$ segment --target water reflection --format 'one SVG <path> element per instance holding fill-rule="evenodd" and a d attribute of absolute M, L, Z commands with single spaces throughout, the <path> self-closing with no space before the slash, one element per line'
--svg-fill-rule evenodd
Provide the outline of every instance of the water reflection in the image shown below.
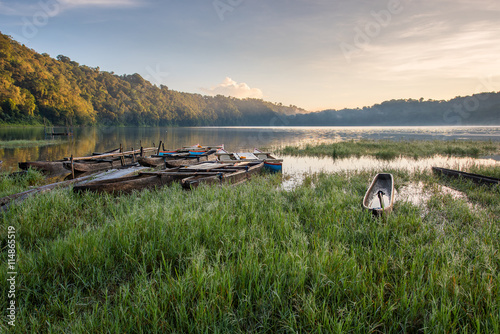
<path fill-rule="evenodd" d="M 442 140 L 468 139 L 500 141 L 500 127 L 200 127 L 178 128 L 159 127 L 155 128 L 132 128 L 103 127 L 99 128 L 75 128 L 73 137 L 61 138 L 60 143 L 56 145 L 26 148 L 6 149 L 0 149 L 0 160 L 4 161 L 3 170 L 12 170 L 17 169 L 17 163 L 21 161 L 56 160 L 71 156 L 84 156 L 94 152 L 104 152 L 122 146 L 126 149 L 157 146 L 160 140 L 164 142 L 166 148 L 175 148 L 183 146 L 197 144 L 215 145 L 224 144 L 228 150 L 235 151 L 247 150 L 256 147 L 272 149 L 289 145 L 296 145 L 315 144 L 347 140 L 368 139 L 410 140 L 418 139 L 427 140 L 433 139 Z M 44 128 L 0 128 L 0 140 L 44 140 Z"/>
<path fill-rule="evenodd" d="M 340 159 L 326 158 L 283 156 L 278 156 L 284 160 L 283 165 L 283 172 L 285 176 L 283 184 L 283 189 L 290 190 L 302 183 L 304 176 L 313 173 L 325 172 L 329 173 L 365 171 L 373 171 L 374 174 L 396 169 L 413 172 L 426 170 L 430 171 L 432 166 L 436 166 L 453 169 L 466 170 L 474 165 L 487 166 L 491 166 L 500 165 L 499 162 L 493 159 L 481 159 L 452 157 L 436 155 L 434 157 L 417 159 L 401 157 L 391 160 L 382 160 L 366 156 Z"/>

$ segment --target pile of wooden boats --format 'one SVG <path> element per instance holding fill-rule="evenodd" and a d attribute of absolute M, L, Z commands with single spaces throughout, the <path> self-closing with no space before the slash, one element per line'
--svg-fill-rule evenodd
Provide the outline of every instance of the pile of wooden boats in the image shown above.
<path fill-rule="evenodd" d="M 180 149 L 172 150 L 158 150 L 157 154 L 147 157 L 139 157 L 138 162 L 143 166 L 157 168 L 157 167 L 170 168 L 185 166 L 205 161 L 214 160 L 215 158 L 214 153 L 224 145 L 214 146 L 209 146 L 193 145 L 195 146 L 184 147 Z"/>
<path fill-rule="evenodd" d="M 94 153 L 90 156 L 71 158 L 65 158 L 61 160 L 53 161 L 39 161 L 21 162 L 18 164 L 20 169 L 25 170 L 29 168 L 36 169 L 48 174 L 56 174 L 72 172 L 93 172 L 126 166 L 135 163 L 138 157 L 145 153 L 157 149 L 155 148 L 149 148 L 124 152 L 118 148 L 102 153 Z"/>
<path fill-rule="evenodd" d="M 244 182 L 260 172 L 265 168 L 272 171 L 281 171 L 283 160 L 276 158 L 269 153 L 256 149 L 252 152 L 230 153 L 224 149 L 224 145 L 212 146 L 193 145 L 174 150 L 161 150 L 162 144 L 157 147 L 123 152 L 120 148 L 100 154 L 96 153 L 90 156 L 74 158 L 67 158 L 57 161 L 43 161 L 18 163 L 22 169 L 34 168 L 48 172 L 71 171 L 74 178 L 75 173 L 84 173 L 85 176 L 92 172 L 102 171 L 119 168 L 130 168 L 130 166 L 142 166 L 155 169 L 148 171 L 141 170 L 133 175 L 126 173 L 116 177 L 106 177 L 93 180 L 88 178 L 74 186 L 74 192 L 88 191 L 108 193 L 129 193 L 135 190 L 156 188 L 175 183 L 179 183 L 186 189 L 192 189 L 197 187 L 201 184 L 238 184 Z M 151 155 L 145 155 L 150 151 L 156 151 Z"/>

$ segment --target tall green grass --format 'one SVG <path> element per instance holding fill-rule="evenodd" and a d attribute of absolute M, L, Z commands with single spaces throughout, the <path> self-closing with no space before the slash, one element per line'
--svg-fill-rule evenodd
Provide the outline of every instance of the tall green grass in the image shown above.
<path fill-rule="evenodd" d="M 203 187 L 187 193 L 178 186 L 119 197 L 90 194 L 74 194 L 67 188 L 29 199 L 1 216 L 2 269 L 6 267 L 6 228 L 15 225 L 18 256 L 17 294 L 18 310 L 15 329 L 2 322 L 0 328 L 16 333 L 237 333 L 258 332 L 277 333 L 310 332 L 316 333 L 421 332 L 425 333 L 460 332 L 498 333 L 500 329 L 500 236 L 499 187 L 480 187 L 450 182 L 425 172 L 412 175 L 404 171 L 393 170 L 397 187 L 416 181 L 423 181 L 433 193 L 427 209 L 398 200 L 393 214 L 378 220 L 362 210 L 361 201 L 373 174 L 366 172 L 310 175 L 309 181 L 289 192 L 280 190 L 279 176 L 266 176 L 236 187 Z M 441 194 L 435 183 L 443 183 L 451 187 L 459 186 L 480 209 L 471 209 L 465 201 Z M 5 310 L 7 301 L 6 270 L 0 270 L 0 308 Z"/>
<path fill-rule="evenodd" d="M 353 156 L 357 157 L 366 155 L 388 160 L 393 159 L 401 155 L 415 158 L 428 157 L 436 155 L 468 157 L 479 157 L 484 155 L 500 153 L 500 143 L 491 141 L 460 141 L 456 140 L 452 141 L 402 141 L 380 140 L 365 140 L 355 141 L 351 140 L 336 143 L 315 145 L 308 144 L 302 147 L 298 146 L 287 146 L 279 150 L 279 153 L 286 155 L 301 156 L 314 156 L 340 158 L 345 158 Z"/>
<path fill-rule="evenodd" d="M 7 173 L 0 173 L 0 198 L 6 196 L 28 190 L 30 187 L 44 184 L 45 178 L 41 172 L 31 169 L 27 170 L 29 171 L 18 173 L 19 174 L 10 175 Z"/>

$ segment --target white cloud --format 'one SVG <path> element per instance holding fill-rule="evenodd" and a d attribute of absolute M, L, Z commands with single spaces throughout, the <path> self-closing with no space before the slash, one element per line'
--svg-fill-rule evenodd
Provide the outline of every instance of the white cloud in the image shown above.
<path fill-rule="evenodd" d="M 203 88 L 202 87 L 202 91 L 210 95 L 219 95 L 230 96 L 238 98 L 263 98 L 263 93 L 260 89 L 256 88 L 251 88 L 245 83 L 238 83 L 227 76 L 224 81 L 216 86 L 209 89 Z"/>

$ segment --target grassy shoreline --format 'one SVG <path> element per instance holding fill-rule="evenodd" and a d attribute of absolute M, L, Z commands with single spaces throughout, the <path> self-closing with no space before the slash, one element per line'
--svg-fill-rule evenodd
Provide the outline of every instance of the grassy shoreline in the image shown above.
<path fill-rule="evenodd" d="M 372 332 L 500 332 L 500 187 L 479 187 L 470 183 L 439 178 L 425 171 L 412 174 L 402 170 L 392 170 L 398 190 L 415 182 L 423 182 L 432 194 L 425 208 L 401 201 L 396 201 L 394 213 L 385 219 L 375 219 L 361 208 L 361 200 L 374 172 L 359 172 L 311 175 L 306 182 L 289 192 L 279 189 L 280 175 L 268 175 L 236 187 L 202 187 L 189 193 L 177 186 L 117 197 L 92 194 L 76 195 L 67 188 L 31 198 L 0 216 L 2 267 L 6 268 L 8 226 L 15 226 L 17 247 L 16 299 L 18 306 L 15 329 L 0 323 L 0 328 L 16 333 L 37 332 L 142 332 L 146 333 L 187 332 L 313 332 L 317 333 Z M 0 308 L 7 309 L 7 275 L 4 269 L 0 274 Z M 465 193 L 468 201 L 443 193 L 438 185 L 444 185 Z M 500 167 L 475 167 L 475 172 L 499 177 Z"/>
<path fill-rule="evenodd" d="M 490 154 L 500 154 L 500 142 L 486 141 L 460 141 L 456 140 L 450 141 L 416 141 L 364 140 L 355 141 L 351 140 L 337 143 L 327 144 L 321 144 L 315 146 L 308 144 L 303 147 L 295 146 L 287 146 L 277 151 L 283 155 L 320 157 L 347 158 L 353 156 L 359 157 L 365 155 L 388 160 L 393 159 L 399 156 L 418 158 L 429 157 L 436 155 L 467 157 L 472 157 L 476 158 Z"/>
<path fill-rule="evenodd" d="M 0 141 L 0 149 L 5 149 L 5 148 L 9 149 L 16 148 L 39 147 L 56 145 L 60 145 L 61 143 L 65 143 L 61 140 L 57 140 L 51 139 L 53 140 L 16 140 Z"/>

